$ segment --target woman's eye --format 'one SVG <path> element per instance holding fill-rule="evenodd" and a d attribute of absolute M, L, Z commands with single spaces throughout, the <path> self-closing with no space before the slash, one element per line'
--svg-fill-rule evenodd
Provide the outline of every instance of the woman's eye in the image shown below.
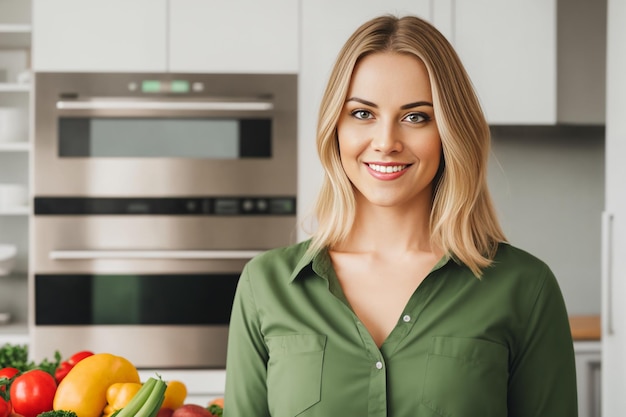
<path fill-rule="evenodd" d="M 430 120 L 430 118 L 427 114 L 421 113 L 411 113 L 406 116 L 405 116 L 404 120 L 406 120 L 411 123 L 420 123 L 425 122 Z"/>
<path fill-rule="evenodd" d="M 352 116 L 353 116 L 358 119 L 370 119 L 372 118 L 372 114 L 369 111 L 365 110 L 355 110 L 351 112 Z"/>

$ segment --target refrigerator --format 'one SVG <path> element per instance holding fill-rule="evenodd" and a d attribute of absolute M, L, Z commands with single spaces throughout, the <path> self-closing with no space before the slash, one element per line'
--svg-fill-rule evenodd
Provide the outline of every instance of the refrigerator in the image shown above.
<path fill-rule="evenodd" d="M 606 135 L 606 168 L 605 184 L 606 199 L 602 222 L 602 381 L 602 417 L 623 417 L 626 413 L 626 24 L 626 0 L 608 0 L 607 26 Z"/>

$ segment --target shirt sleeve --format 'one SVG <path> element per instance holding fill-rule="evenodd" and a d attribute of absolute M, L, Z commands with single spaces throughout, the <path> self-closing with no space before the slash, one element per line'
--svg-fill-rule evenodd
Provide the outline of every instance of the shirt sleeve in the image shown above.
<path fill-rule="evenodd" d="M 555 277 L 548 267 L 545 267 L 545 275 L 527 322 L 527 326 L 522 332 L 521 343 L 517 348 L 511 362 L 508 392 L 509 417 L 576 417 L 578 413 L 575 361 L 571 331 L 563 297 Z"/>
<path fill-rule="evenodd" d="M 230 320 L 226 370 L 226 382 L 224 412 L 224 417 L 271 417 L 268 409 L 266 379 L 268 354 L 261 332 L 259 317 L 251 286 L 248 265 L 243 271 L 237 288 Z"/>

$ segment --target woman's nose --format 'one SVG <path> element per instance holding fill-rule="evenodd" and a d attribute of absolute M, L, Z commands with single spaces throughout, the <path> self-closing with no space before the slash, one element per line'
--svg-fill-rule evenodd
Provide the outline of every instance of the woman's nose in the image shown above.
<path fill-rule="evenodd" d="M 376 151 L 383 153 L 389 153 L 400 152 L 402 149 L 402 143 L 400 135 L 396 126 L 392 123 L 380 123 L 377 129 L 374 130 L 371 145 Z"/>

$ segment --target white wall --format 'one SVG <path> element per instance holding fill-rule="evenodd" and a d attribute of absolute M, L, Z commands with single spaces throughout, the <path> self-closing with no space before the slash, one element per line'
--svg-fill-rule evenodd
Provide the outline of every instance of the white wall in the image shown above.
<path fill-rule="evenodd" d="M 600 127 L 558 127 L 493 127 L 493 155 L 490 166 L 489 182 L 505 233 L 512 243 L 534 254 L 548 263 L 557 276 L 570 314 L 600 314 L 600 269 L 601 215 L 604 204 L 604 129 Z"/>

